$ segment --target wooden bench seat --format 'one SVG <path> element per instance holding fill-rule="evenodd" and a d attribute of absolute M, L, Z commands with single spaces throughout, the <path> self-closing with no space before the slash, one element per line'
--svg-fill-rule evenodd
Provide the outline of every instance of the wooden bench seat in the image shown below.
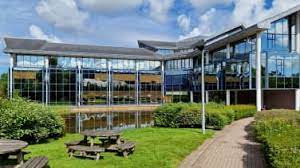
<path fill-rule="evenodd" d="M 118 152 L 118 153 L 123 155 L 124 157 L 128 157 L 128 154 L 132 153 L 133 152 L 134 152 L 135 147 L 135 143 L 130 141 L 125 141 L 125 142 L 120 144 L 117 146 Z"/>
<path fill-rule="evenodd" d="M 87 144 L 87 142 L 82 140 L 83 141 L 74 141 L 63 143 L 67 146 L 66 147 L 79 145 L 83 145 Z"/>
<path fill-rule="evenodd" d="M 40 157 L 34 157 L 30 159 L 20 166 L 20 168 L 43 168 L 47 166 L 48 162 L 48 158 L 43 156 L 38 156 Z"/>
<path fill-rule="evenodd" d="M 100 153 L 105 151 L 105 149 L 100 147 L 94 146 L 92 147 L 88 146 L 77 145 L 73 146 L 69 146 L 68 148 L 69 154 L 70 157 L 75 156 L 87 157 L 92 158 L 96 160 L 99 160 L 100 156 Z"/>

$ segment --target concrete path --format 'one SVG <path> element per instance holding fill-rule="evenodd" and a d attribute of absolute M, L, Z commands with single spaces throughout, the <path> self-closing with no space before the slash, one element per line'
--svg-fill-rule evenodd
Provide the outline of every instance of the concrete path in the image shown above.
<path fill-rule="evenodd" d="M 250 125 L 254 120 L 253 118 L 248 118 L 233 122 L 231 125 L 226 127 L 221 131 L 216 134 L 215 137 L 210 140 L 206 141 L 197 150 L 192 153 L 181 163 L 180 167 L 183 168 L 262 168 L 266 167 L 265 164 L 264 158 L 260 150 L 260 144 L 255 142 L 253 136 L 251 136 Z"/>

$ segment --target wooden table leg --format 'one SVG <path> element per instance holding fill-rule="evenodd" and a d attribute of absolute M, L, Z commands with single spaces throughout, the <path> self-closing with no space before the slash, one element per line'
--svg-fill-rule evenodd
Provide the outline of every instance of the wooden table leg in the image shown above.
<path fill-rule="evenodd" d="M 116 142 L 118 145 L 121 144 L 121 140 L 120 136 L 117 136 L 117 138 Z"/>
<path fill-rule="evenodd" d="M 17 154 L 17 163 L 19 164 L 23 164 L 24 159 L 24 155 L 23 155 L 22 151 L 19 151 Z"/>
<path fill-rule="evenodd" d="M 91 137 L 91 142 L 90 146 L 93 147 L 94 145 L 95 137 Z"/>

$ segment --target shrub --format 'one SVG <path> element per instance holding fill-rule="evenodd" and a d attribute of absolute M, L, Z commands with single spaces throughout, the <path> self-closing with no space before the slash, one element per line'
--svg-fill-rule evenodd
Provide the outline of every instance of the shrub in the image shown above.
<path fill-rule="evenodd" d="M 56 113 L 50 111 L 49 108 L 43 106 L 43 105 L 31 102 L 27 100 L 20 98 L 9 100 L 4 99 L 0 99 L 0 138 L 17 139 L 24 140 L 30 142 L 36 142 L 50 138 L 54 138 L 59 136 L 63 134 L 64 126 L 64 122 L 61 116 Z"/>
<path fill-rule="evenodd" d="M 234 119 L 236 120 L 249 117 L 254 116 L 256 112 L 256 106 L 250 105 L 233 105 L 229 106 L 226 106 L 226 108 L 229 108 L 233 110 L 234 112 L 235 117 Z"/>
<path fill-rule="evenodd" d="M 201 126 L 201 104 L 192 103 L 186 104 L 188 103 L 180 103 L 176 104 L 166 104 L 156 109 L 154 115 L 154 121 L 156 126 L 165 127 L 170 127 L 174 128 L 179 127 L 197 127 Z M 229 107 L 225 106 L 221 104 L 213 103 L 208 103 L 206 106 L 206 126 L 211 128 L 218 129 L 222 129 L 226 125 L 232 122 L 236 118 L 241 118 L 244 116 L 249 116 L 248 110 L 253 108 L 253 106 L 234 106 L 234 110 Z M 239 108 L 245 111 L 246 112 L 239 112 Z M 235 117 L 237 113 L 240 117 Z M 246 115 L 240 115 L 242 114 L 248 114 Z"/>
<path fill-rule="evenodd" d="M 254 126 L 257 138 L 263 145 L 263 150 L 268 161 L 271 166 L 276 168 L 295 167 L 300 167 L 300 113 L 298 112 L 283 110 L 275 110 L 271 111 L 268 111 L 256 114 L 256 120 Z"/>

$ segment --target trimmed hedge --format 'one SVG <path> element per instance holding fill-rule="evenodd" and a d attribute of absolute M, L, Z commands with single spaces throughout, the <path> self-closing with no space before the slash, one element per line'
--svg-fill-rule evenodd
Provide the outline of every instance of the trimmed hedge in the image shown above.
<path fill-rule="evenodd" d="M 58 137 L 62 135 L 64 130 L 64 122 L 62 118 L 59 114 L 53 112 L 48 108 L 40 104 L 36 103 L 20 98 L 10 100 L 4 99 L 0 99 L 0 138 L 15 139 L 19 139 L 27 141 L 32 143 L 47 139 L 48 138 L 54 138 Z"/>
<path fill-rule="evenodd" d="M 190 104 L 186 103 L 173 103 L 169 104 L 166 104 L 156 109 L 154 115 L 154 121 L 156 126 L 163 127 L 170 127 L 174 128 L 183 127 L 200 127 L 201 119 L 201 104 L 191 103 Z M 206 104 L 206 126 L 210 128 L 217 129 L 221 129 L 228 124 L 230 124 L 233 120 L 242 118 L 252 116 L 254 115 L 256 110 L 255 106 L 244 105 L 232 106 L 225 106 L 221 104 L 211 103 Z"/>
<path fill-rule="evenodd" d="M 256 114 L 256 120 L 254 126 L 257 138 L 263 145 L 263 150 L 267 159 L 267 160 L 271 167 L 277 168 L 296 167 L 300 167 L 300 114 L 299 112 L 284 110 L 271 110 L 273 111 L 268 111 Z"/>

